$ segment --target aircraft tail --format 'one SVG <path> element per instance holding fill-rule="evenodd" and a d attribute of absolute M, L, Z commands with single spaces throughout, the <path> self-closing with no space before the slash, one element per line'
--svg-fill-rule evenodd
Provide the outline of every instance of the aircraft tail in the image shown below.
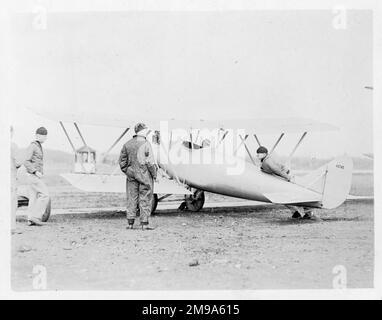
<path fill-rule="evenodd" d="M 322 194 L 322 208 L 331 209 L 338 207 L 345 201 L 349 193 L 351 186 L 353 167 L 353 163 L 352 159 L 346 156 L 341 156 L 316 170 L 302 177 L 296 177 L 296 183 L 305 187 L 306 188 Z"/>

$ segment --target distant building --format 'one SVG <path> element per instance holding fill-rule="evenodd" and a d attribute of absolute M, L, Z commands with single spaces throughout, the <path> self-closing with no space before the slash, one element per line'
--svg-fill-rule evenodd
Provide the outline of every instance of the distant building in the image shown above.
<path fill-rule="evenodd" d="M 91 174 L 96 173 L 96 150 L 88 146 L 84 146 L 76 150 L 74 172 L 77 173 L 84 173 Z"/>

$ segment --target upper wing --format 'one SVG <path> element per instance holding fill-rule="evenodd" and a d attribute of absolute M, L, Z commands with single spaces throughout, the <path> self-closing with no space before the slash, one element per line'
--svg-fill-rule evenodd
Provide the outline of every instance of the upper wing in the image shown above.
<path fill-rule="evenodd" d="M 170 129 L 208 129 L 210 130 L 223 128 L 227 130 L 230 129 L 240 129 L 244 130 L 248 133 L 265 134 L 293 133 L 338 130 L 338 128 L 332 125 L 305 118 L 266 118 L 213 120 L 205 119 L 160 119 L 146 115 L 130 113 L 127 115 L 117 115 L 89 113 L 59 113 L 46 110 L 42 111 L 32 110 L 37 114 L 55 121 L 72 122 L 91 125 L 116 127 L 125 128 L 134 126 L 136 122 L 145 122 L 151 129 L 160 130 L 162 125 L 166 125 Z"/>
<path fill-rule="evenodd" d="M 309 119 L 303 118 L 259 118 L 255 119 L 235 119 L 229 120 L 225 122 L 225 128 L 236 128 L 245 129 L 246 132 L 252 132 L 258 134 L 290 133 L 331 131 L 338 130 L 338 128 L 330 124 L 324 123 Z"/>
<path fill-rule="evenodd" d="M 124 116 L 113 114 L 103 114 L 91 113 L 91 114 L 82 112 L 70 113 L 52 112 L 48 110 L 33 110 L 31 111 L 37 114 L 48 119 L 56 121 L 69 122 L 88 125 L 127 128 L 134 126 L 136 122 L 145 120 L 135 115 Z M 146 122 L 157 122 L 157 119 L 149 119 L 149 117 L 145 117 Z"/>

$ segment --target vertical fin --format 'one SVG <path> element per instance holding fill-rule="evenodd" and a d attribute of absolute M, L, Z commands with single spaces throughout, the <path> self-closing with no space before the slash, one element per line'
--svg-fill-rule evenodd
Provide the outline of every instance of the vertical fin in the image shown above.
<path fill-rule="evenodd" d="M 302 177 L 296 177 L 296 183 L 310 190 L 312 190 L 322 194 L 322 207 L 328 209 L 332 209 L 337 207 L 345 201 L 349 193 L 351 186 L 353 167 L 352 159 L 346 156 L 342 156 L 333 160 L 324 166 Z"/>

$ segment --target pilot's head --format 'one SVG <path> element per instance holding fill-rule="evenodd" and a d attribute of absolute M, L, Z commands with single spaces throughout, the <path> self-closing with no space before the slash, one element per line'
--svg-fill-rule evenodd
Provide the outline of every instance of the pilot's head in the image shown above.
<path fill-rule="evenodd" d="M 143 123 L 137 123 L 134 128 L 135 132 L 136 135 L 139 136 L 146 137 L 148 133 L 148 127 Z"/>
<path fill-rule="evenodd" d="M 40 142 L 40 143 L 44 143 L 46 141 L 48 132 L 46 128 L 45 127 L 41 127 L 36 130 L 36 140 Z"/>
<path fill-rule="evenodd" d="M 260 146 L 257 150 L 257 157 L 261 160 L 263 160 L 268 154 L 268 152 L 267 148 L 266 148 L 262 146 Z"/>

